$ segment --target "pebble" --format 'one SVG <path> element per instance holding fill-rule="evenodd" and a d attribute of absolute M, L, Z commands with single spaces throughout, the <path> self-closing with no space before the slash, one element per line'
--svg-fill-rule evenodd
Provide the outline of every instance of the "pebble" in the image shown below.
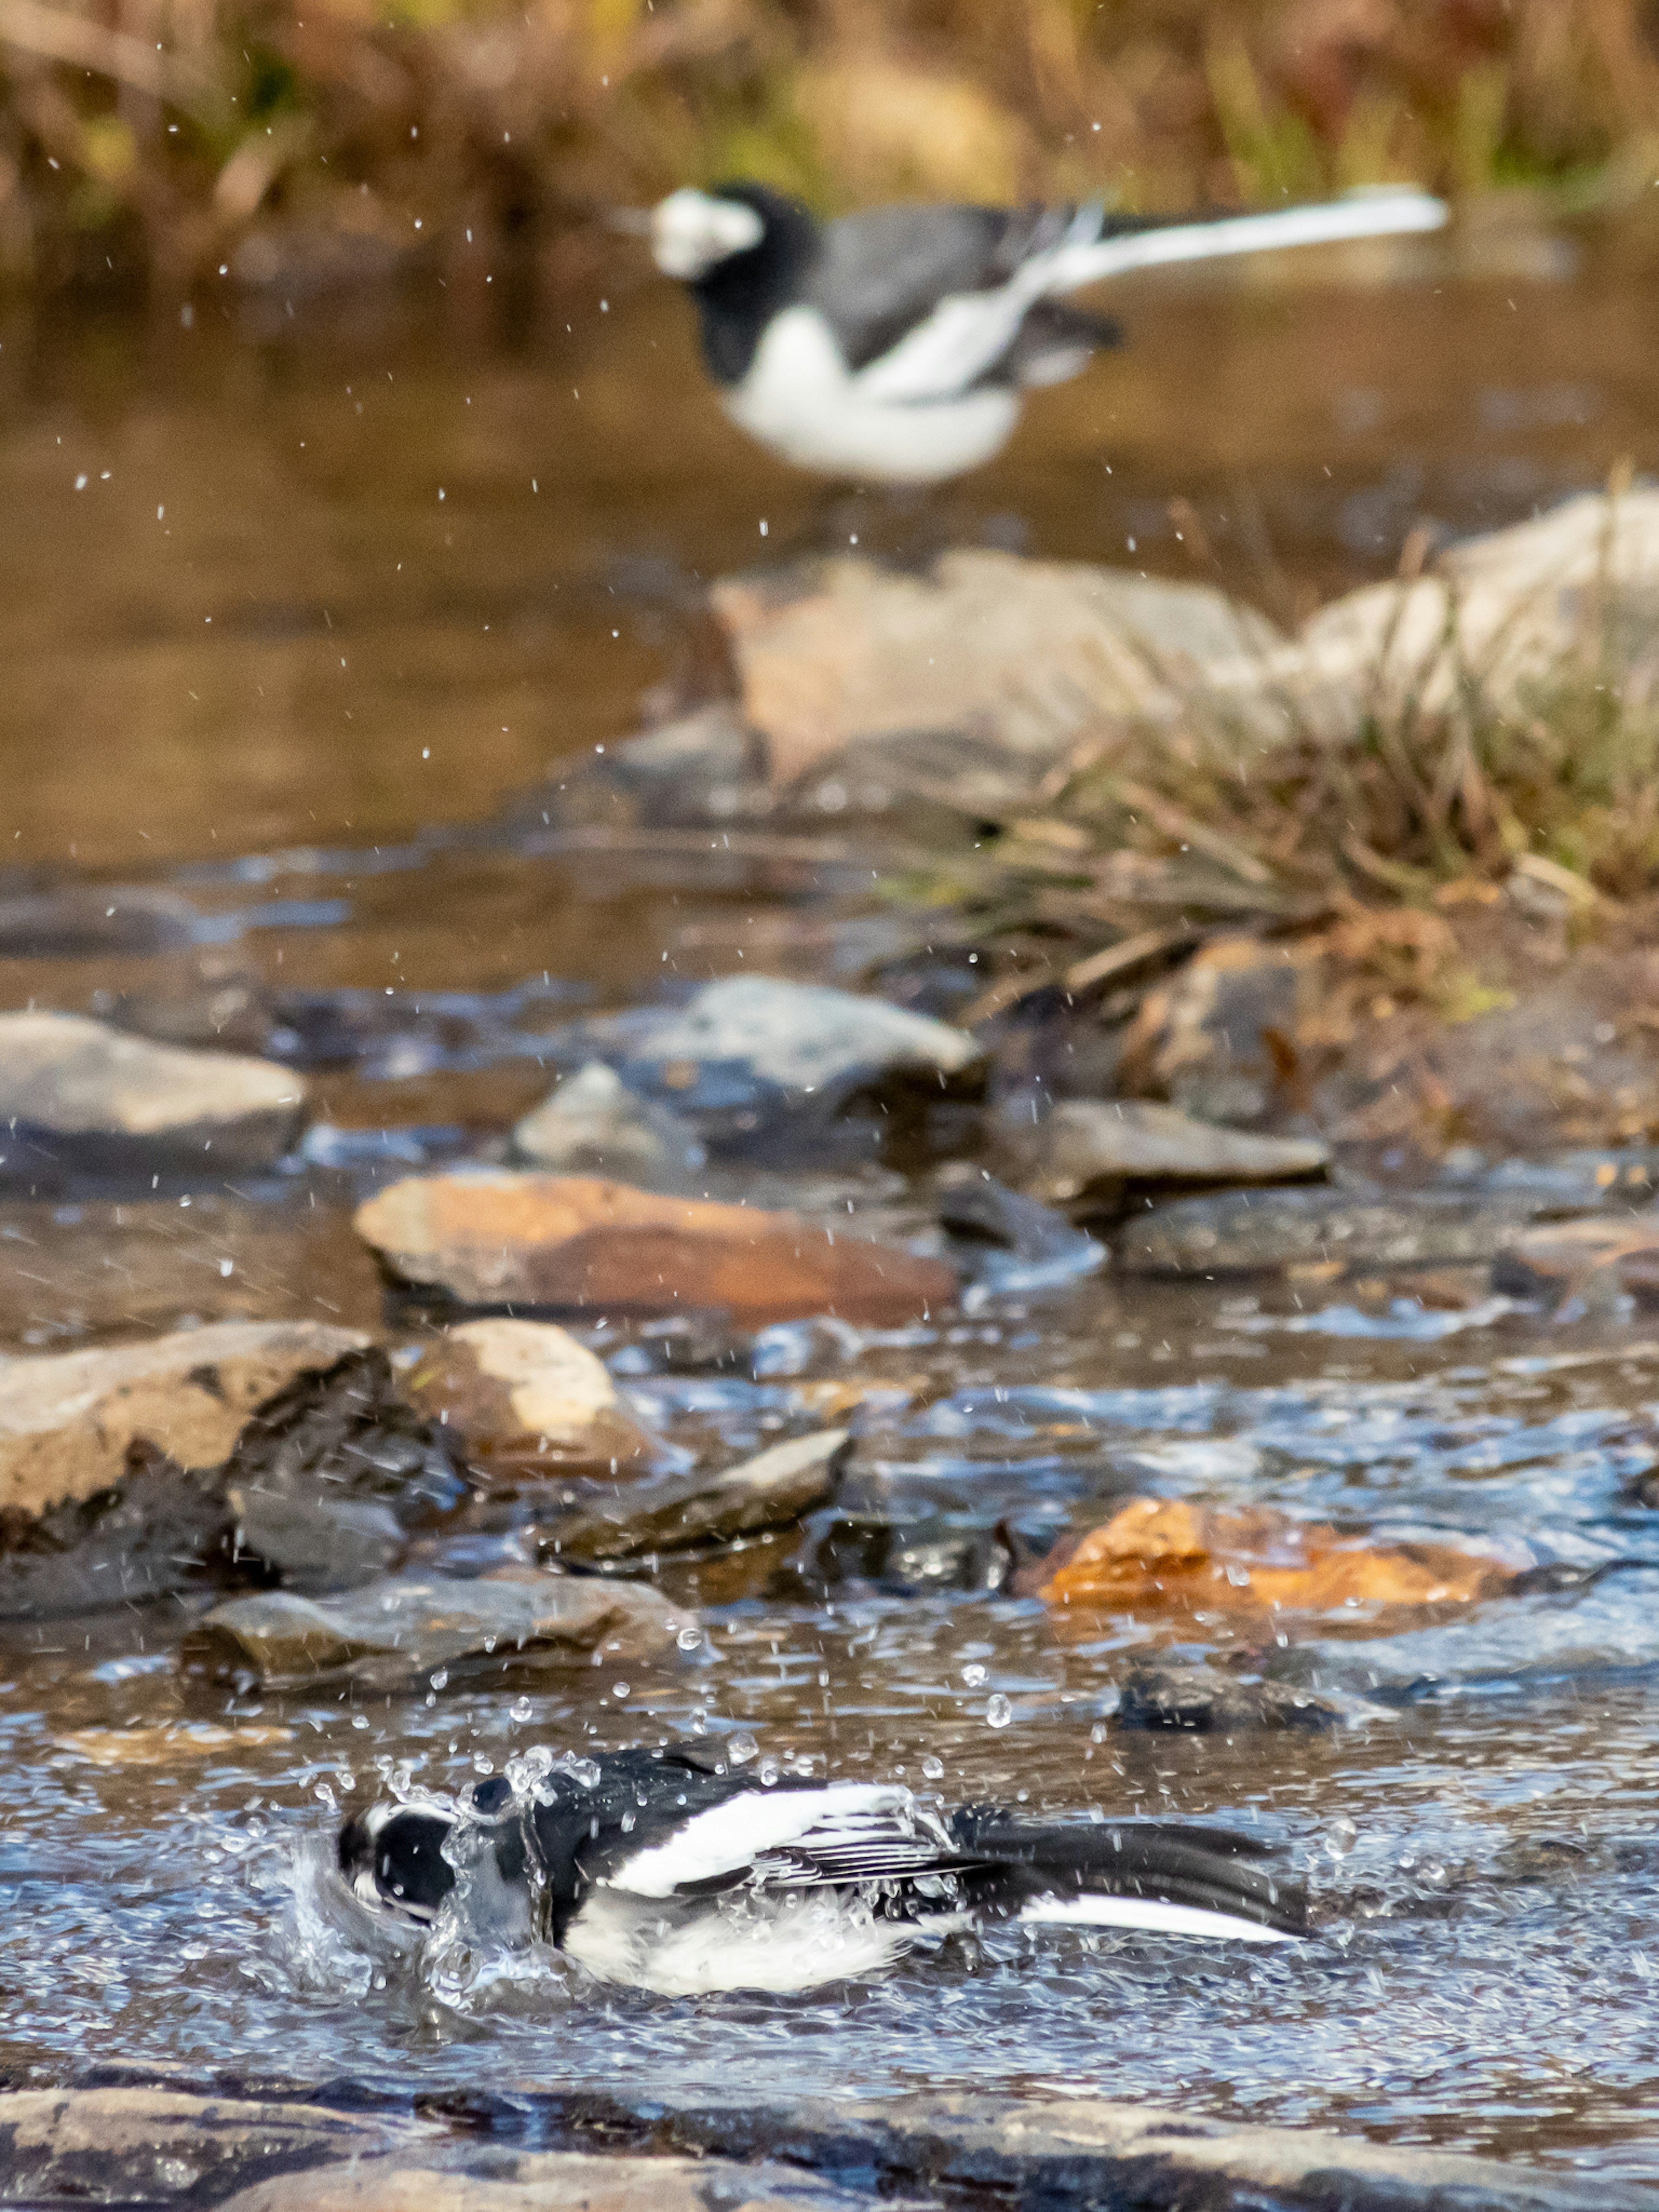
<path fill-rule="evenodd" d="M 832 1429 L 773 1446 L 736 1467 L 629 1486 L 611 1500 L 567 1514 L 540 1528 L 538 1542 L 544 1559 L 599 1563 L 730 1541 L 740 1536 L 789 1525 L 834 1497 L 851 1444 L 848 1430 Z"/>

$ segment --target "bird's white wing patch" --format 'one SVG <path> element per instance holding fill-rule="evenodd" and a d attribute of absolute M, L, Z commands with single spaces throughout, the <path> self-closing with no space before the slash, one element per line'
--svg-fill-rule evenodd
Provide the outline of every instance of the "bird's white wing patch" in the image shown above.
<path fill-rule="evenodd" d="M 1146 1899 L 1085 1893 L 1062 1898 L 1052 1895 L 1033 1899 L 1021 1908 L 1018 1917 L 1024 1924 L 1066 1924 L 1121 1928 L 1152 1933 L 1224 1938 L 1256 1943 L 1275 1943 L 1294 1940 L 1289 1934 L 1226 1912 Z"/>
<path fill-rule="evenodd" d="M 831 1784 L 820 1790 L 752 1790 L 693 1816 L 664 1842 L 645 1848 L 620 1863 L 605 1878 L 605 1886 L 641 1897 L 666 1898 L 691 1887 L 744 1871 L 765 1855 L 808 1844 L 842 1850 L 869 1842 L 878 1832 L 905 1838 L 916 1832 L 915 1804 L 908 1790 L 892 1785 Z"/>
<path fill-rule="evenodd" d="M 1060 289 L 1054 274 L 1066 255 L 1081 252 L 1097 234 L 1102 216 L 1097 204 L 1080 210 L 1060 240 L 1022 262 L 1005 283 L 994 289 L 945 296 L 927 316 L 884 353 L 852 377 L 852 388 L 860 398 L 885 404 L 926 404 L 953 398 L 969 389 L 998 362 L 1013 343 L 1026 314 L 1039 300 Z"/>
<path fill-rule="evenodd" d="M 1382 235 L 1430 232 L 1443 227 L 1449 216 L 1445 203 L 1415 189 L 1358 192 L 1340 201 L 1248 216 L 1176 224 L 1113 238 L 1068 238 L 1048 258 L 1047 289 L 1058 295 L 1133 270 L 1300 246 L 1346 241 Z"/>

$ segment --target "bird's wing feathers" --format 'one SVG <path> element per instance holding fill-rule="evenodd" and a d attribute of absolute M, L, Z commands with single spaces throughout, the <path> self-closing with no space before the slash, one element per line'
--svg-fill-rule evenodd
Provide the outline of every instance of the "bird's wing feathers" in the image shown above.
<path fill-rule="evenodd" d="M 659 1839 L 622 1850 L 612 1841 L 602 1856 L 583 1854 L 591 1877 L 605 1886 L 646 1897 L 695 1896 L 749 1881 L 788 1887 L 908 1878 L 963 1861 L 947 1838 L 902 1787 L 835 1783 L 825 1786 L 750 1790 L 685 1819 Z"/>
<path fill-rule="evenodd" d="M 939 299 L 933 310 L 853 379 L 861 398 L 888 404 L 923 404 L 950 398 L 969 390 L 994 370 L 1015 344 L 1028 312 L 1055 288 L 1052 272 L 1061 258 L 1097 236 L 1102 218 L 1099 207 L 1093 205 L 1031 234 L 1030 248 L 1001 283 L 988 289 L 965 289 Z"/>

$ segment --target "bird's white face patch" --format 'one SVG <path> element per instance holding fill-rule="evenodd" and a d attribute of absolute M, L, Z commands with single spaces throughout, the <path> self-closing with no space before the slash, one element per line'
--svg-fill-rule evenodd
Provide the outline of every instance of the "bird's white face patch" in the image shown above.
<path fill-rule="evenodd" d="M 652 252 L 658 268 L 663 274 L 686 282 L 696 282 L 722 260 L 759 245 L 765 228 L 760 214 L 742 202 L 725 199 L 688 187 L 674 191 L 657 205 L 651 218 Z"/>

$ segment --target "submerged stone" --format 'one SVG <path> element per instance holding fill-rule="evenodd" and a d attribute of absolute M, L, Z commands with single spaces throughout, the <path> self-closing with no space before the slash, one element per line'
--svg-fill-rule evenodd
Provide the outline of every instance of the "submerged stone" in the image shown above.
<path fill-rule="evenodd" d="M 1342 1717 L 1338 1707 L 1313 1692 L 1290 1683 L 1239 1680 L 1207 1665 L 1155 1662 L 1136 1667 L 1121 1683 L 1113 1724 L 1121 1729 L 1194 1733 L 1236 1734 L 1257 1729 L 1325 1729 L 1338 1724 Z"/>
<path fill-rule="evenodd" d="M 1390 1197 L 1316 1188 L 1263 1192 L 1237 1190 L 1180 1200 L 1127 1217 L 1113 1240 L 1115 1265 L 1127 1273 L 1209 1278 L 1314 1263 L 1364 1264 L 1383 1267 L 1419 1267 L 1491 1261 L 1536 1212 L 1535 1204 L 1523 1194 L 1463 1195 L 1425 1189 Z"/>
<path fill-rule="evenodd" d="M 592 1060 L 562 1082 L 548 1098 L 517 1123 L 513 1133 L 514 1151 L 539 1168 L 556 1173 L 606 1176 L 654 1189 L 688 1190 L 706 1155 L 694 1131 L 670 1110 L 630 1091 L 611 1066 Z"/>
<path fill-rule="evenodd" d="M 976 1097 L 984 1076 L 982 1048 L 969 1034 L 876 998 L 761 975 L 737 975 L 703 985 L 683 1006 L 641 1008 L 574 1025 L 549 1037 L 549 1050 L 566 1057 L 598 1058 L 615 1068 L 630 1091 L 665 1107 L 691 1124 L 711 1151 L 732 1152 L 782 1139 L 788 1129 L 825 1132 L 855 1105 L 900 1096 L 920 1108 L 947 1097 Z"/>
<path fill-rule="evenodd" d="M 262 1060 L 161 1045 L 86 1018 L 50 1012 L 0 1014 L 0 1171 L 11 1179 L 46 1180 L 59 1175 L 191 1171 L 215 1177 L 270 1167 L 293 1146 L 303 1124 L 307 1086 L 290 1069 Z"/>
<path fill-rule="evenodd" d="M 651 1194 L 610 1182 L 495 1170 L 401 1180 L 359 1206 L 355 1226 L 394 1276 L 468 1306 L 515 1305 L 614 1315 L 716 1311 L 749 1326 L 823 1313 L 877 1326 L 915 1319 L 953 1302 L 957 1281 L 949 1268 L 899 1249 L 836 1234 L 791 1214 Z"/>
<path fill-rule="evenodd" d="M 556 1325 L 503 1318 L 459 1323 L 423 1349 L 404 1383 L 414 1402 L 442 1426 L 479 1476 L 493 1485 L 537 1474 L 643 1471 L 669 1454 L 626 1409 L 603 1362 Z"/>
<path fill-rule="evenodd" d="M 665 1652 L 693 1617 L 647 1586 L 539 1573 L 511 1579 L 410 1577 L 374 1583 L 349 1595 L 323 1601 L 279 1590 L 233 1599 L 206 1614 L 180 1646 L 180 1668 L 219 1681 L 279 1686 L 341 1674 L 392 1687 L 464 1661 L 541 1664 L 586 1655 L 600 1646 L 633 1658 Z"/>
<path fill-rule="evenodd" d="M 596 1564 L 733 1540 L 739 1536 L 790 1525 L 834 1496 L 850 1448 L 849 1431 L 836 1428 L 774 1446 L 739 1465 L 716 1474 L 702 1473 L 629 1486 L 611 1499 L 566 1514 L 541 1528 L 538 1541 L 543 1559 Z"/>

